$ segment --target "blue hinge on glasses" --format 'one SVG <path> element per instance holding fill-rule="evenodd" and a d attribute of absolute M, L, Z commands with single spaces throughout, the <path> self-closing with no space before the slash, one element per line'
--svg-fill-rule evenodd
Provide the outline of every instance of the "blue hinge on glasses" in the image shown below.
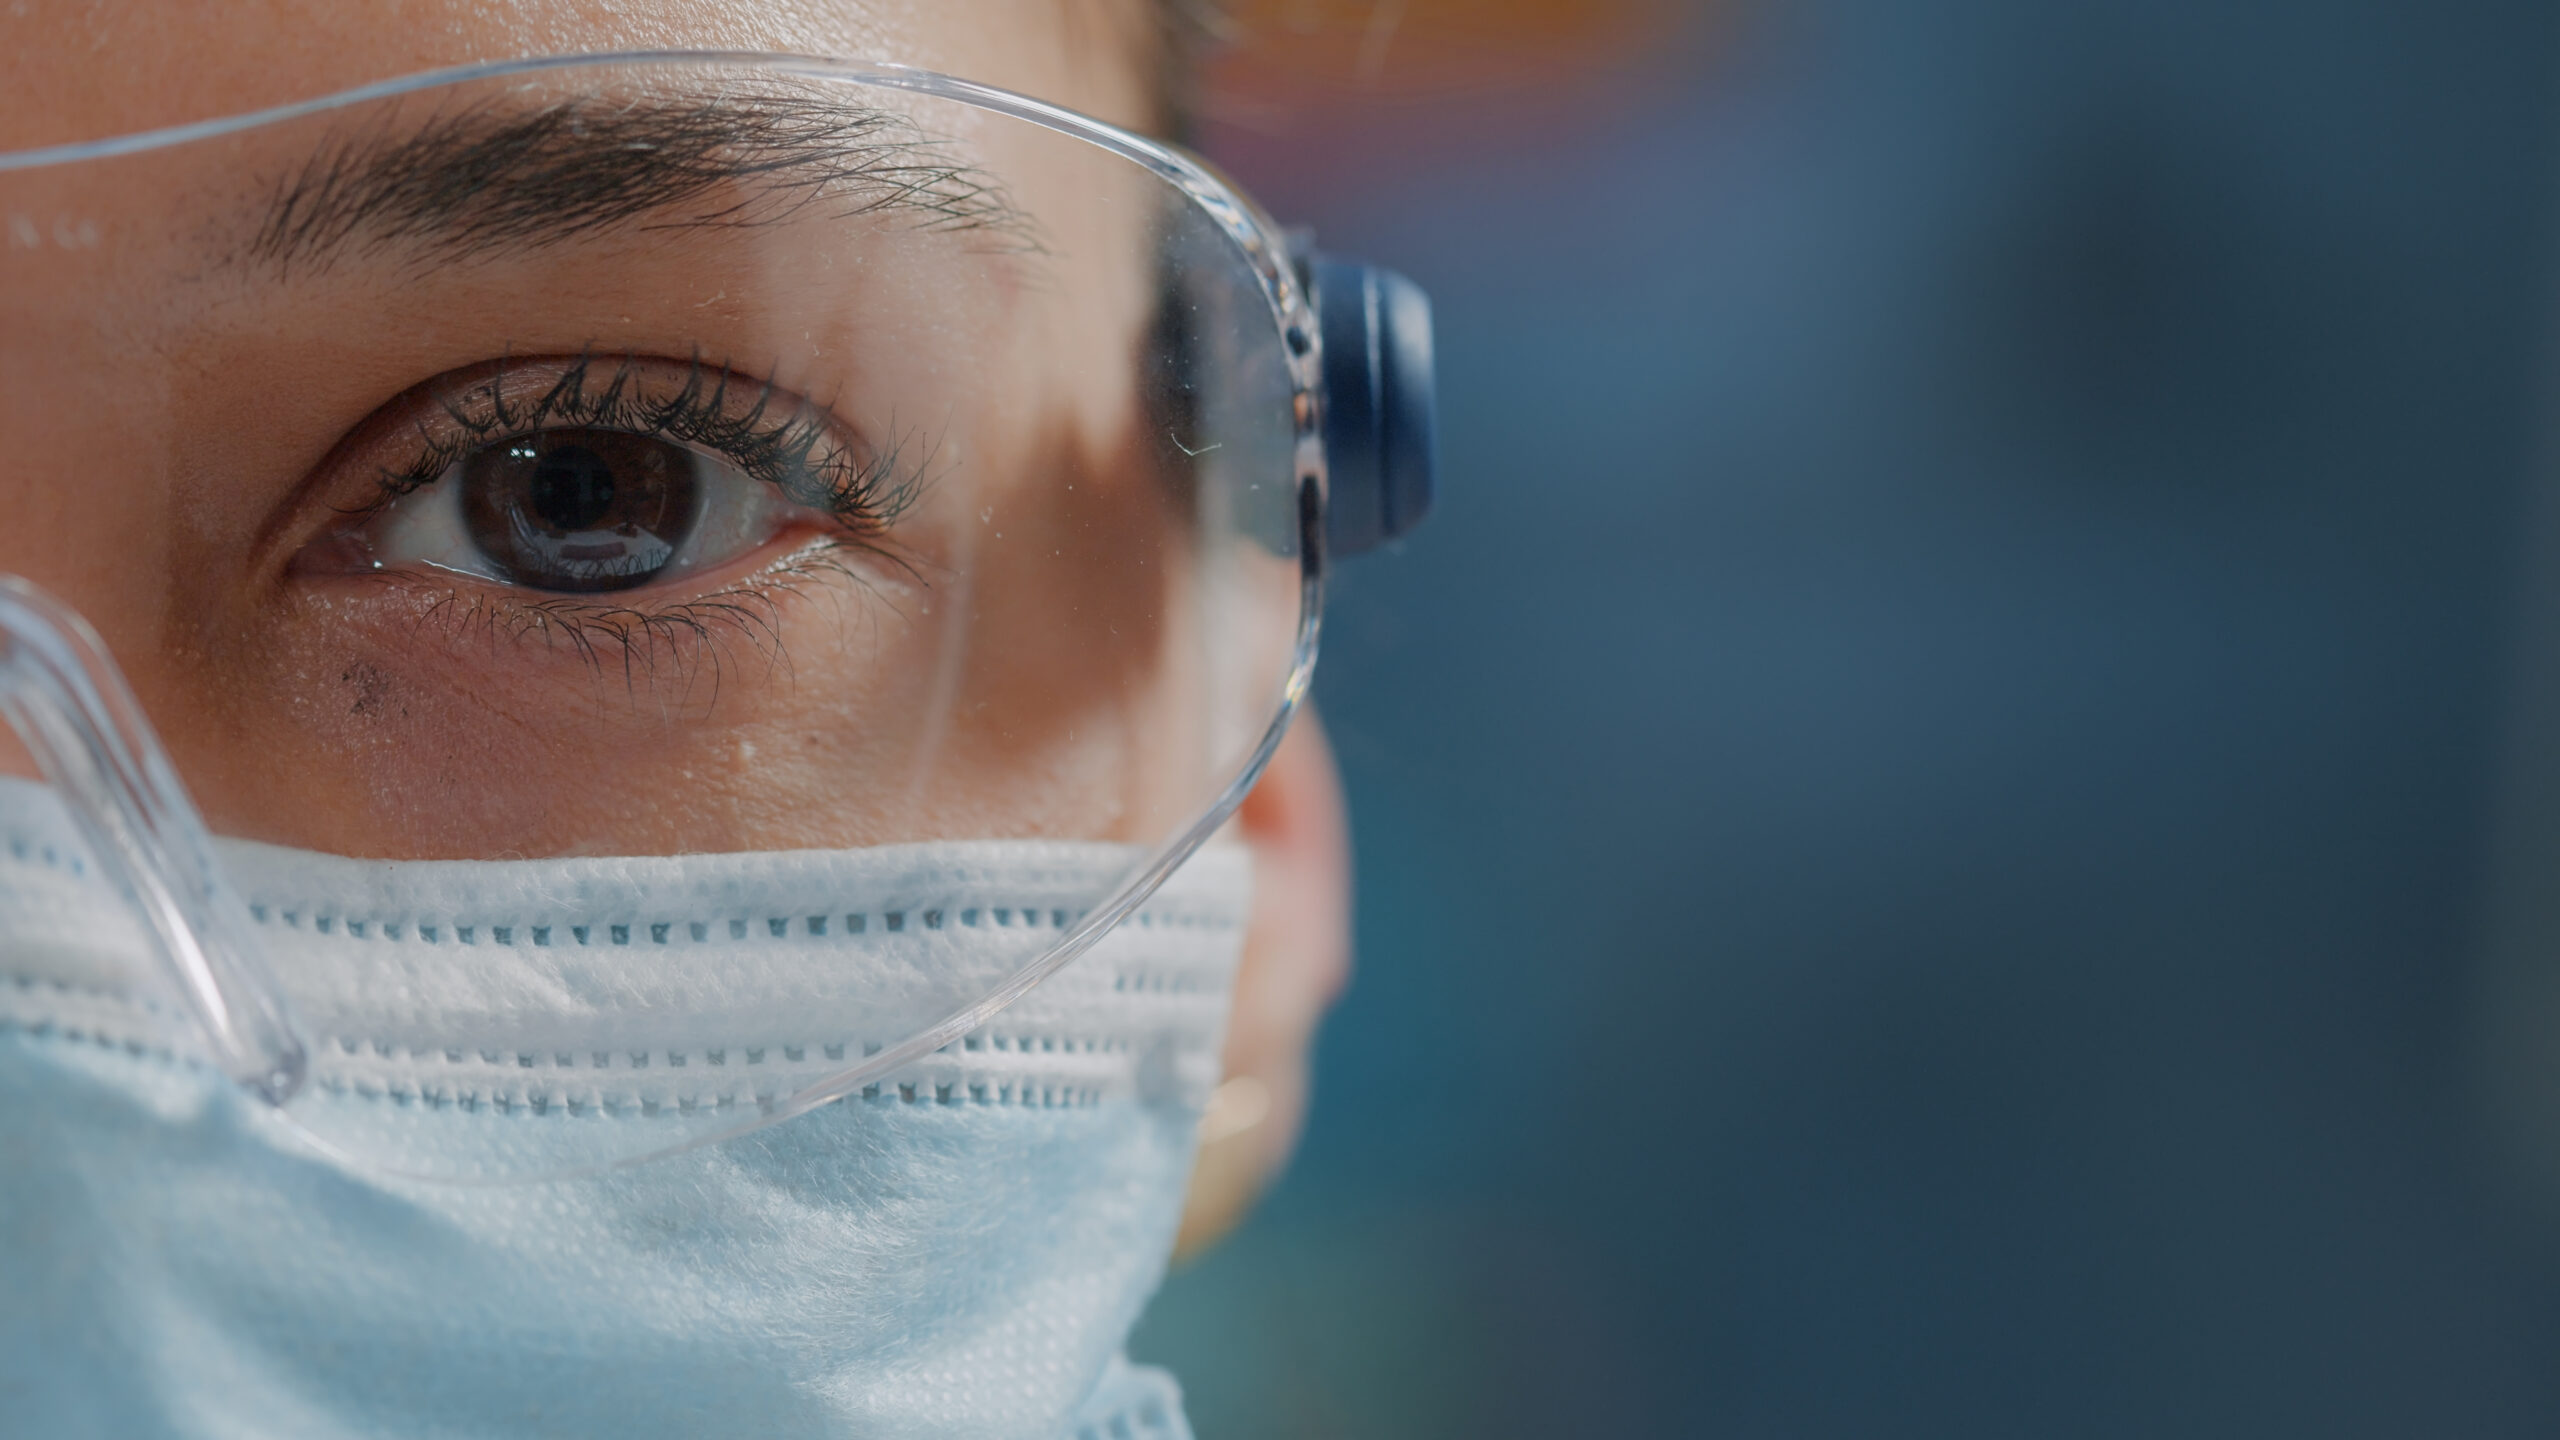
<path fill-rule="evenodd" d="M 1327 550 L 1337 556 L 1363 553 L 1405 535 L 1428 513 L 1434 497 L 1436 462 L 1435 384 L 1430 300 L 1419 287 L 1399 273 L 1319 253 L 1307 254 L 1303 269 L 1321 329 L 1323 430 L 1328 465 Z"/>

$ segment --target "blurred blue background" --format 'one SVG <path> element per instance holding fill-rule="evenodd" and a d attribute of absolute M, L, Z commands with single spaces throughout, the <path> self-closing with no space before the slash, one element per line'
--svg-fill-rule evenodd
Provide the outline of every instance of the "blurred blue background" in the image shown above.
<path fill-rule="evenodd" d="M 1338 249 L 1399 264 L 1436 296 L 1444 393 L 1444 504 L 1404 551 L 1339 570 L 1319 691 L 1356 807 L 1361 972 L 1322 1040 L 1317 1106 L 1299 1165 L 1236 1239 L 1171 1280 L 1132 1348 L 1184 1376 L 1202 1437 L 2548 1435 L 2560 1430 L 2560 1219 L 2523 1176 L 2479 1038 L 2520 585 L 2551 449 L 2550 330 L 2560 292 L 2560 7 L 2493 0 L 1768 1 L 1704 17 L 1580 122 L 1514 128 L 1368 185 L 1246 172 Z"/>

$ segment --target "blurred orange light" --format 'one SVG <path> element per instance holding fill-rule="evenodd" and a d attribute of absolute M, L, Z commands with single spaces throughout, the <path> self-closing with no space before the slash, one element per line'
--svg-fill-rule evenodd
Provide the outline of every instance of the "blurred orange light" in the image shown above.
<path fill-rule="evenodd" d="M 1634 64 L 1678 27 L 1682 7 L 1665 0 L 1241 0 L 1224 8 L 1229 44 L 1213 66 L 1208 89 L 1213 96 L 1258 97 L 1280 90 L 1364 93 L 1379 98 L 1429 99 L 1545 81 L 1573 81 Z"/>

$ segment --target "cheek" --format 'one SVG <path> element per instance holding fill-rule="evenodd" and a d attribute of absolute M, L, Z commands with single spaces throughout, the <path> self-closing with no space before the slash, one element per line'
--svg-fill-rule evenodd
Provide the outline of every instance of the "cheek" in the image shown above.
<path fill-rule="evenodd" d="M 493 587 L 460 591 L 393 581 L 340 581 L 287 593 L 243 642 L 209 654 L 188 675 L 189 702 L 207 719 L 169 742 L 218 830 L 339 853 L 455 858 L 496 854 L 661 853 L 884 843 L 909 820 L 877 804 L 929 698 L 934 636 L 859 586 L 785 597 L 732 614 L 634 624 L 524 606 Z"/>
<path fill-rule="evenodd" d="M 158 284 L 132 252 L 109 249 L 15 257 L 0 276 L 0 477 L 0 572 L 27 578 L 74 608 L 95 628 L 154 717 L 188 713 L 176 704 L 183 669 L 254 622 L 250 568 L 260 528 L 279 491 L 266 482 L 281 472 L 272 453 L 243 468 L 221 448 L 272 431 L 239 422 L 257 396 L 243 395 L 210 420 L 188 409 L 194 376 L 138 313 L 150 308 L 131 300 Z"/>
<path fill-rule="evenodd" d="M 340 580 L 288 589 L 252 620 L 154 668 L 154 713 L 190 715 L 165 740 L 219 831 L 341 853 L 418 858 L 832 847 L 960 837 L 1035 836 L 1157 841 L 1209 795 L 1197 637 L 1172 599 L 1188 569 L 1166 541 L 1165 500 L 1145 487 L 1090 485 L 1039 490 L 1051 503 L 1013 502 L 987 523 L 971 567 L 932 563 L 901 584 L 888 567 L 819 577 L 750 610 L 637 627 L 524 606 L 491 586 L 479 593 L 392 580 Z"/>

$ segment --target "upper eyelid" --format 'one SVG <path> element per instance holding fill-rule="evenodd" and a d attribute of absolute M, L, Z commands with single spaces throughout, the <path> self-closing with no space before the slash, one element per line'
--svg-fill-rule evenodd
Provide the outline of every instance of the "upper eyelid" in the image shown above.
<path fill-rule="evenodd" d="M 742 416 L 728 413 L 730 388 L 741 377 L 729 366 L 684 361 L 686 378 L 671 394 L 649 401 L 641 387 L 643 368 L 674 363 L 629 355 L 613 357 L 615 369 L 599 388 L 589 386 L 598 357 L 583 353 L 563 363 L 537 393 L 511 395 L 506 384 L 511 375 L 548 368 L 544 361 L 503 361 L 467 383 L 441 389 L 431 397 L 448 433 L 431 434 L 423 421 L 411 427 L 426 452 L 384 477 L 387 488 L 411 488 L 431 482 L 451 464 L 478 447 L 545 428 L 584 426 L 659 435 L 679 426 L 705 427 L 707 422 L 747 435 L 788 427 L 805 433 L 810 451 L 827 441 L 827 422 L 796 396 L 792 413 L 778 425 L 767 427 L 764 417 L 784 391 L 770 380 L 757 380 L 753 407 Z"/>
<path fill-rule="evenodd" d="M 556 359 L 501 359 L 427 395 L 441 426 L 425 417 L 407 427 L 415 451 L 405 463 L 377 470 L 378 496 L 358 513 L 372 512 L 434 482 L 457 462 L 483 446 L 545 428 L 584 426 L 625 430 L 684 443 L 720 457 L 754 479 L 774 484 L 794 503 L 820 509 L 855 531 L 885 528 L 912 504 L 925 483 L 922 473 L 901 475 L 903 443 L 872 444 L 827 408 L 767 377 L 755 376 L 724 363 L 588 351 Z M 514 377 L 539 377 L 539 384 L 511 388 Z M 604 363 L 614 367 L 600 383 L 593 378 Z"/>

